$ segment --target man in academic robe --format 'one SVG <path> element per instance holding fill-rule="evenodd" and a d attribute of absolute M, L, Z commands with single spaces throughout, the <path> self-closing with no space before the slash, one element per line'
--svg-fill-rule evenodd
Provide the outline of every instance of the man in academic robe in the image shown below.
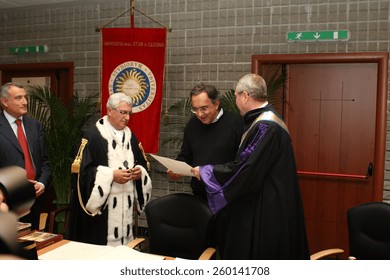
<path fill-rule="evenodd" d="M 137 203 L 137 209 L 141 212 L 151 197 L 152 184 L 148 172 L 147 161 L 139 142 L 127 125 L 132 111 L 132 98 L 122 93 L 115 93 L 110 96 L 107 103 L 107 115 L 98 120 L 95 126 L 86 133 L 87 142 L 83 149 L 79 177 L 74 186 L 71 204 L 71 210 L 69 236 L 71 240 L 95 244 L 112 246 L 125 245 L 133 239 L 133 211 L 134 203 Z"/>
<path fill-rule="evenodd" d="M 303 209 L 298 181 L 294 154 L 290 136 L 286 125 L 278 115 L 272 105 L 267 103 L 267 88 L 264 80 L 261 76 L 254 74 L 248 74 L 239 80 L 235 90 L 236 103 L 244 119 L 245 129 L 235 161 L 217 165 L 205 165 L 193 168 L 193 172 L 197 178 L 202 180 L 206 186 L 209 206 L 216 215 L 217 241 L 217 246 L 222 259 L 267 259 L 274 260 L 309 259 L 309 251 L 306 234 Z"/>

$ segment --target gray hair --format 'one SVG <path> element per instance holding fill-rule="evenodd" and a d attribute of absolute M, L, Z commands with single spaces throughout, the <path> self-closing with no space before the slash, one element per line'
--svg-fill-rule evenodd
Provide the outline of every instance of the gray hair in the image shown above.
<path fill-rule="evenodd" d="M 125 103 L 131 106 L 132 104 L 132 98 L 129 96 L 123 93 L 115 93 L 109 96 L 106 106 L 107 108 L 116 109 L 117 109 L 120 103 Z"/>
<path fill-rule="evenodd" d="M 3 98 L 8 99 L 9 95 L 8 91 L 11 86 L 15 86 L 15 87 L 23 89 L 24 88 L 23 85 L 20 84 L 16 82 L 6 82 L 1 88 L 0 98 Z"/>
<path fill-rule="evenodd" d="M 240 79 L 237 84 L 235 90 L 238 94 L 240 94 L 245 91 L 246 92 L 254 99 L 261 101 L 266 101 L 267 99 L 267 86 L 265 81 L 264 78 L 259 75 L 255 74 L 247 74 Z"/>

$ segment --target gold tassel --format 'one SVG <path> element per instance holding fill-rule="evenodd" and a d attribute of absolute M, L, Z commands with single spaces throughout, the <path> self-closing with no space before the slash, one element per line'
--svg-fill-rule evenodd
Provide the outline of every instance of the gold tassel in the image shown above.
<path fill-rule="evenodd" d="M 84 138 L 82 138 L 81 144 L 79 148 L 78 152 L 71 166 L 71 173 L 78 174 L 80 171 L 80 167 L 82 158 L 82 154 L 85 147 L 88 142 L 88 140 Z"/>
<path fill-rule="evenodd" d="M 92 216 L 92 217 L 96 215 L 95 213 L 92 213 L 87 210 L 82 200 L 80 188 L 80 168 L 82 157 L 83 151 L 85 147 L 88 142 L 88 140 L 84 138 L 82 138 L 81 144 L 79 148 L 78 152 L 73 163 L 72 164 L 71 168 L 71 172 L 75 174 L 78 174 L 77 179 L 77 185 L 78 197 L 80 205 L 83 210 L 87 215 Z"/>

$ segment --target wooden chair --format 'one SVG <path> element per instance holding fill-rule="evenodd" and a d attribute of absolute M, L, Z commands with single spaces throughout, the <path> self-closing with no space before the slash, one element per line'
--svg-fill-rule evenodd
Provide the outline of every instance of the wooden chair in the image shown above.
<path fill-rule="evenodd" d="M 49 232 L 54 233 L 55 229 L 55 221 L 58 214 L 63 213 L 64 213 L 65 217 L 64 218 L 64 224 L 63 231 L 58 233 L 62 234 L 66 234 L 68 227 L 70 210 L 69 206 L 66 206 L 59 209 L 55 209 L 51 211 L 49 212 L 51 213 L 43 212 L 40 215 L 39 230 L 41 231 L 45 231 Z"/>
<path fill-rule="evenodd" d="M 64 206 L 64 207 L 57 209 L 51 211 L 49 216 L 48 229 L 49 232 L 54 232 L 54 227 L 57 214 L 64 213 L 64 222 L 63 231 L 58 233 L 63 234 L 67 233 L 68 226 L 69 222 L 70 208 L 69 206 Z"/>
<path fill-rule="evenodd" d="M 46 227 L 48 215 L 48 213 L 44 212 L 40 214 L 39 228 L 37 229 L 40 231 L 44 231 Z"/>
<path fill-rule="evenodd" d="M 210 246 L 210 228 L 213 215 L 207 205 L 198 198 L 190 194 L 182 193 L 175 193 L 166 196 L 160 197 L 148 203 L 145 208 L 145 212 L 147 220 L 149 233 L 148 241 L 149 243 L 149 252 L 154 254 L 173 257 L 173 258 L 196 259 L 211 259 L 217 250 Z M 137 238 L 128 244 L 129 247 L 134 248 L 146 240 L 143 238 Z"/>

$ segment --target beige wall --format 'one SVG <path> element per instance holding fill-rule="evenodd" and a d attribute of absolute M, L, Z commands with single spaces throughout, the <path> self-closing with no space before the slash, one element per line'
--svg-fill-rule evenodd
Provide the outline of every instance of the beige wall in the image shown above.
<path fill-rule="evenodd" d="M 189 91 L 196 82 L 203 81 L 214 84 L 223 92 L 229 90 L 240 77 L 251 71 L 251 54 L 346 52 L 362 52 L 389 51 L 390 4 L 388 0 L 265 0 L 135 0 L 136 8 L 173 29 L 168 35 L 166 89 L 163 104 L 171 105 L 180 98 L 188 95 Z M 128 9 L 130 0 L 104 1 L 100 0 L 90 1 L 86 0 L 75 4 L 45 6 L 21 9 L 0 10 L 0 64 L 64 61 L 73 61 L 75 65 L 74 90 L 83 96 L 91 96 L 100 91 L 100 33 L 94 29 L 115 18 L 119 13 Z M 286 33 L 290 31 L 340 30 L 347 29 L 352 33 L 349 42 L 307 43 L 286 43 Z M 181 182 L 169 182 L 162 169 L 154 165 L 153 171 L 154 187 L 154 195 L 158 196 L 177 191 L 189 191 L 188 185 Z M 8 51 L 9 47 L 45 44 L 49 46 L 49 52 L 44 54 L 11 56 Z M 384 199 L 390 201 L 390 149 L 386 153 L 385 188 Z M 136 12 L 135 27 L 161 27 L 149 19 Z M 108 27 L 129 27 L 130 13 L 112 22 Z M 174 157 L 177 153 L 176 146 L 171 145 L 161 145 L 161 153 L 167 156 Z M 162 137 L 167 137 L 169 127 L 162 126 Z"/>

